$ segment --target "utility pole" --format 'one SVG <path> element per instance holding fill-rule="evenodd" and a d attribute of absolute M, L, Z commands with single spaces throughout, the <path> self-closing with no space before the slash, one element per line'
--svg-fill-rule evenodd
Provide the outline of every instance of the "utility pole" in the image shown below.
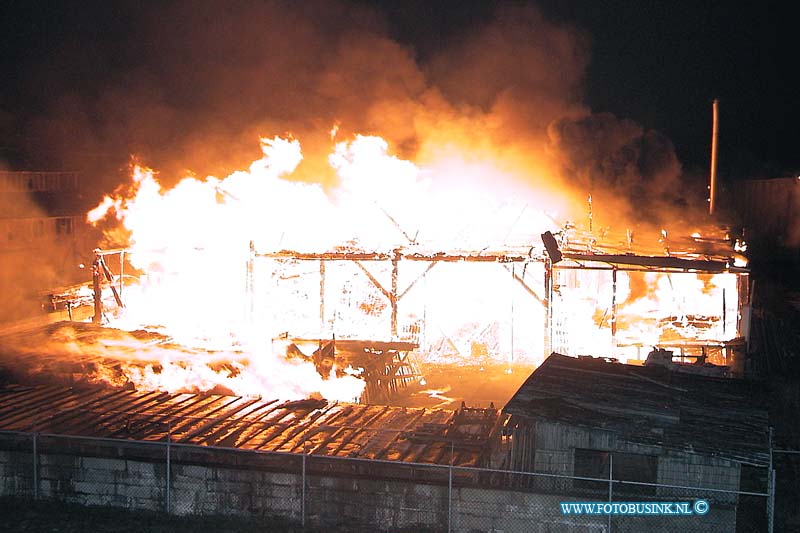
<path fill-rule="evenodd" d="M 709 203 L 709 214 L 713 215 L 715 210 L 716 190 L 717 157 L 718 143 L 718 100 L 714 98 L 712 106 L 712 135 L 711 158 L 710 174 L 709 195 L 708 201 Z"/>

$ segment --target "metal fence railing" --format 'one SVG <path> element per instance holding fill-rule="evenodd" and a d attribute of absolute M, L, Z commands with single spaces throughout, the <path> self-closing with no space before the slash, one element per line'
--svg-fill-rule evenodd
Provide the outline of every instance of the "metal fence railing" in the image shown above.
<path fill-rule="evenodd" d="M 228 514 L 246 517 L 275 517 L 306 527 L 334 530 L 497 531 L 579 531 L 602 532 L 669 531 L 771 531 L 775 474 L 769 476 L 765 487 L 752 490 L 733 490 L 615 480 L 611 468 L 607 479 L 456 466 L 223 448 L 175 443 L 170 439 L 145 441 L 2 431 L 0 435 L 0 495 L 157 511 L 183 516 Z"/>

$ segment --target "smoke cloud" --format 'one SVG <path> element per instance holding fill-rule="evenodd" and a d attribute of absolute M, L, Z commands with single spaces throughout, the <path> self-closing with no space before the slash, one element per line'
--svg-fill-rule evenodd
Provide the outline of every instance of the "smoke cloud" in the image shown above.
<path fill-rule="evenodd" d="M 583 102 L 592 38 L 577 28 L 547 20 L 536 7 L 502 4 L 487 21 L 448 36 L 424 59 L 412 45 L 393 39 L 390 21 L 368 4 L 349 2 L 222 2 L 172 1 L 158 8 L 138 2 L 118 2 L 112 17 L 121 29 L 119 39 L 107 34 L 87 52 L 80 43 L 66 44 L 30 74 L 29 87 L 38 89 L 42 110 L 24 124 L 29 138 L 55 152 L 60 167 L 86 170 L 96 177 L 96 196 L 113 189 L 122 179 L 131 153 L 161 172 L 160 178 L 168 185 L 189 172 L 222 176 L 260 157 L 257 137 L 290 134 L 301 140 L 305 157 L 294 178 L 334 186 L 336 178 L 326 160 L 332 146 L 329 130 L 339 123 L 339 140 L 360 133 L 384 136 L 396 154 L 424 165 L 452 153 L 464 154 L 476 162 L 489 160 L 519 183 L 564 197 L 565 188 L 577 202 L 591 194 L 609 198 L 609 211 L 635 219 L 659 206 L 681 205 L 680 168 L 671 141 L 630 121 L 604 113 L 594 114 Z"/>
<path fill-rule="evenodd" d="M 687 208 L 681 178 L 681 166 L 677 158 L 671 141 L 656 131 L 648 131 L 630 120 L 620 119 L 609 113 L 581 116 L 577 119 L 558 119 L 549 126 L 550 144 L 560 156 L 561 172 L 572 180 L 576 188 L 595 194 L 611 205 L 618 205 L 629 220 L 640 220 L 649 219 L 653 226 L 676 220 L 675 210 Z"/>
<path fill-rule="evenodd" d="M 45 289 L 76 281 L 81 273 L 77 265 L 82 260 L 87 261 L 91 255 L 92 244 L 100 235 L 75 232 L 73 227 L 65 225 L 66 221 L 48 217 L 31 193 L 20 189 L 19 184 L 11 180 L 8 174 L 0 172 L 0 225 L 0 293 L 2 297 L 0 308 L 0 322 L 4 322 L 29 317 L 49 305 L 49 299 Z M 55 239 L 57 232 L 62 238 Z"/>

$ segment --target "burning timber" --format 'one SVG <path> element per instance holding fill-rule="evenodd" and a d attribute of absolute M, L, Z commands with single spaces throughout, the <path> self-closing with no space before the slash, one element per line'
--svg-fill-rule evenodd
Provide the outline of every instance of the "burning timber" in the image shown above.
<path fill-rule="evenodd" d="M 391 404 L 423 382 L 416 362 L 437 364 L 538 363 L 552 350 L 572 356 L 590 353 L 641 364 L 652 347 L 673 351 L 678 362 L 703 361 L 729 367 L 731 375 L 742 375 L 749 328 L 749 278 L 743 260 L 728 239 L 700 238 L 670 240 L 664 232 L 658 244 L 634 247 L 631 233 L 623 241 L 608 235 L 584 235 L 567 226 L 558 232 L 542 234 L 542 245 L 475 250 L 431 250 L 412 242 L 388 251 L 362 250 L 354 243 L 324 252 L 259 251 L 251 241 L 244 271 L 247 277 L 234 301 L 208 309 L 201 288 L 216 272 L 205 272 L 200 261 L 194 276 L 171 272 L 137 273 L 139 286 L 123 273 L 127 250 L 95 250 L 92 285 L 52 296 L 52 307 L 74 321 L 86 317 L 86 308 L 93 309 L 93 328 L 78 322 L 31 331 L 13 341 L 24 349 L 11 351 L 17 359 L 28 353 L 26 365 L 10 365 L 14 372 L 43 367 L 61 383 L 102 382 L 141 390 L 206 391 L 241 394 L 272 394 L 269 388 L 241 390 L 197 377 L 209 373 L 243 381 L 264 354 L 251 353 L 238 341 L 255 332 L 257 342 L 271 345 L 272 355 L 314 369 L 321 380 L 361 379 L 358 392 L 335 396 L 341 400 Z M 181 344 L 170 338 L 172 320 L 200 309 L 200 324 L 216 328 L 216 344 Z M 154 382 L 166 372 L 161 362 L 164 357 L 188 382 L 164 389 Z M 149 289 L 179 286 L 187 290 L 180 296 L 151 302 Z M 128 312 L 139 313 L 132 321 L 140 329 L 125 333 Z M 159 315 L 162 308 L 176 303 L 170 316 Z M 87 353 L 76 346 L 88 343 L 98 348 Z M 312 389 L 288 397 L 301 398 L 321 389 Z"/>
<path fill-rule="evenodd" d="M 127 331 L 85 322 L 63 321 L 0 333 L 0 378 L 18 382 L 72 385 L 103 384 L 113 387 L 144 390 L 171 390 L 177 392 L 211 392 L 234 394 L 234 389 L 228 387 L 255 367 L 263 368 L 267 364 L 257 359 L 268 355 L 251 353 L 240 346 L 232 346 L 222 349 L 184 345 L 159 332 L 146 330 Z M 407 342 L 388 342 L 347 340 L 274 339 L 272 348 L 284 347 L 286 365 L 300 363 L 315 369 L 323 381 L 333 376 L 353 375 L 365 383 L 362 395 L 352 399 L 371 404 L 389 404 L 416 385 L 422 377 L 409 354 L 417 345 Z M 274 394 L 267 385 L 253 394 Z M 278 365 L 270 372 L 279 373 L 287 369 Z"/>
<path fill-rule="evenodd" d="M 365 403 L 382 403 L 389 404 L 405 389 L 413 386 L 422 378 L 409 353 L 418 348 L 418 344 L 407 342 L 387 342 L 364 340 L 344 340 L 300 339 L 294 338 L 283 340 L 288 343 L 286 350 L 287 359 L 294 357 L 308 361 L 312 361 L 319 374 L 324 377 L 335 371 L 340 376 L 345 375 L 345 369 L 358 369 L 359 375 L 367 383 L 362 398 Z M 309 345 L 314 352 L 307 356 Z"/>
<path fill-rule="evenodd" d="M 140 441 L 164 441 L 168 438 L 175 443 L 334 457 L 343 457 L 418 463 L 451 464 L 465 466 L 487 466 L 495 441 L 499 441 L 503 418 L 496 408 L 462 408 L 455 411 L 338 403 L 317 399 L 284 402 L 229 395 L 149 392 L 92 387 L 88 388 L 8 384 L 0 389 L 0 430 Z"/>
<path fill-rule="evenodd" d="M 130 379 L 131 372 L 150 370 L 157 374 L 163 370 L 166 355 L 172 364 L 185 368 L 205 368 L 209 371 L 235 375 L 239 366 L 247 363 L 247 356 L 237 351 L 215 352 L 184 346 L 159 333 L 145 330 L 125 331 L 83 322 L 57 322 L 27 329 L 7 331 L 0 335 L 0 378 L 15 382 L 72 385 L 104 384 L 112 387 L 132 389 L 136 386 Z M 192 383 L 187 383 L 185 389 L 192 390 Z"/>

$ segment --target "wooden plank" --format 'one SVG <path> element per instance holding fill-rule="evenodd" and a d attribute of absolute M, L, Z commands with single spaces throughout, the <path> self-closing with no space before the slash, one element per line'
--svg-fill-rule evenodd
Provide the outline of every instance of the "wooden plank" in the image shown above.
<path fill-rule="evenodd" d="M 86 424 L 89 424 L 98 407 L 104 408 L 107 403 L 117 398 L 126 396 L 131 391 L 115 390 L 100 390 L 101 394 L 94 394 L 75 398 L 73 405 L 67 404 L 60 407 L 58 411 L 67 411 L 52 415 L 54 416 L 49 420 L 48 427 L 45 431 L 56 433 L 63 432 L 71 432 L 80 433 L 82 425 L 73 422 L 77 419 Z"/>
<path fill-rule="evenodd" d="M 305 253 L 285 250 L 280 252 L 256 253 L 256 257 L 277 259 L 347 261 L 384 261 L 401 260 L 435 262 L 496 262 L 500 263 L 517 262 L 542 262 L 542 259 L 536 258 L 521 254 L 493 253 L 484 254 L 479 252 L 469 253 L 451 253 L 439 252 L 427 254 L 419 253 L 398 253 L 364 252 L 352 251 L 313 253 Z"/>
<path fill-rule="evenodd" d="M 622 254 L 583 254 L 564 252 L 563 257 L 576 261 L 599 262 L 615 265 L 630 265 L 668 269 L 678 269 L 684 271 L 725 272 L 731 270 L 728 262 L 694 259 L 686 259 L 669 256 L 642 256 Z M 561 264 L 557 266 L 553 268 L 562 268 Z"/>
<path fill-rule="evenodd" d="M 16 416 L 29 409 L 36 409 L 36 405 L 47 405 L 52 399 L 60 397 L 65 393 L 64 389 L 50 386 L 39 386 L 28 394 L 21 397 L 15 396 L 11 402 L 11 398 L 3 398 L 3 402 L 0 408 L 0 424 L 5 424 L 8 419 L 7 415 Z"/>
<path fill-rule="evenodd" d="M 133 409 L 125 409 L 126 418 L 125 424 L 121 425 L 118 430 L 112 430 L 108 437 L 115 438 L 140 438 L 144 440 L 165 440 L 168 428 L 168 422 L 173 414 L 188 405 L 195 395 L 183 393 L 181 394 L 167 394 L 167 396 L 155 397 L 149 402 L 136 405 Z"/>
<path fill-rule="evenodd" d="M 247 449 L 265 449 L 269 442 L 295 423 L 299 423 L 306 416 L 307 412 L 285 409 L 278 404 L 263 421 L 253 425 L 252 431 L 248 433 L 245 439 L 237 443 L 235 447 L 245 447 L 244 444 L 247 443 Z"/>
<path fill-rule="evenodd" d="M 20 411 L 17 416 L 9 417 L 4 421 L 4 425 L 9 425 L 16 429 L 28 420 L 32 420 L 32 425 L 26 426 L 29 430 L 33 431 L 42 426 L 44 419 L 52 419 L 54 413 L 63 405 L 67 405 L 75 400 L 76 392 L 71 389 L 61 391 L 61 397 L 55 396 L 50 396 L 35 403 L 27 406 L 24 410 Z M 108 395 L 108 391 L 98 389 L 93 392 Z"/>
<path fill-rule="evenodd" d="M 111 411 L 104 414 L 93 420 L 87 420 L 86 427 L 81 429 L 81 434 L 89 436 L 99 436 L 104 437 L 108 436 L 108 429 L 106 426 L 110 425 L 120 418 L 125 418 L 129 417 L 131 413 L 144 404 L 161 401 L 169 397 L 168 393 L 153 391 L 137 397 L 136 393 L 131 392 L 131 400 L 125 399 L 124 410 L 120 411 Z"/>
<path fill-rule="evenodd" d="M 170 421 L 172 438 L 176 442 L 183 442 L 183 433 L 190 431 L 192 427 L 199 423 L 202 423 L 207 412 L 212 412 L 218 408 L 219 403 L 226 404 L 231 403 L 230 397 L 219 395 L 198 395 L 194 397 L 194 401 L 181 410 L 180 414 L 174 413 Z"/>

